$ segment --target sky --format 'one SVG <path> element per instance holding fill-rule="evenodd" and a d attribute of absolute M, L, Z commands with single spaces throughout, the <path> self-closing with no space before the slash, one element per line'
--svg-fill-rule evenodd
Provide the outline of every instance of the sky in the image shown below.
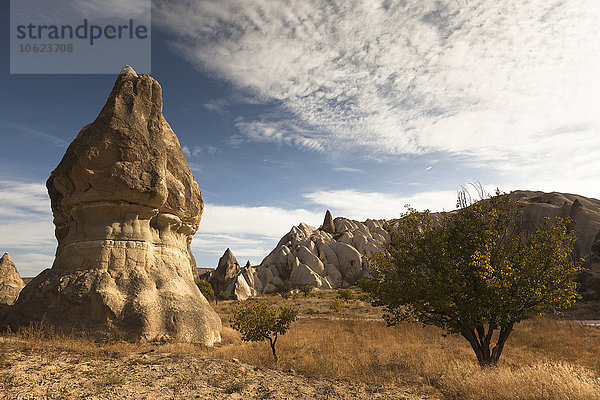
<path fill-rule="evenodd" d="M 561 191 L 600 199 L 600 75 L 600 8 L 597 0 L 408 0 L 402 1 L 154 0 L 152 14 L 152 64 L 150 73 L 163 87 L 164 115 L 179 139 L 204 198 L 205 212 L 191 246 L 199 266 L 214 267 L 225 250 L 230 247 L 242 265 L 247 259 L 257 265 L 292 226 L 303 222 L 319 227 L 328 208 L 336 216 L 358 219 L 399 217 L 407 203 L 418 209 L 452 210 L 458 188 L 476 180 L 489 189 Z M 95 119 L 105 102 L 120 68 L 110 75 L 9 75 L 9 5 L 4 1 L 0 3 L 0 53 L 4 54 L 0 67 L 0 252 L 10 252 L 22 276 L 33 276 L 52 265 L 56 244 L 45 181 L 81 128 Z M 128 3 L 111 1 L 112 7 Z"/>

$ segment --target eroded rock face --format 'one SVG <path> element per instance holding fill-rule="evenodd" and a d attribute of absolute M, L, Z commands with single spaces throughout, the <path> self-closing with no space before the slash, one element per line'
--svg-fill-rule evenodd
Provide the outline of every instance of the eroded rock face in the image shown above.
<path fill-rule="evenodd" d="M 386 221 L 381 220 L 368 220 L 363 223 L 345 218 L 333 218 L 328 210 L 323 225 L 318 230 L 304 223 L 294 227 L 280 241 L 276 247 L 262 262 L 256 270 L 263 292 L 273 291 L 287 279 L 295 287 L 309 285 L 322 289 L 347 286 L 367 275 L 367 266 L 364 257 L 369 256 L 383 249 L 385 244 L 390 242 L 390 236 L 383 227 Z"/>
<path fill-rule="evenodd" d="M 177 138 L 162 114 L 162 90 L 160 84 L 148 75 L 139 76 L 128 66 L 120 74 L 104 107 L 94 122 L 84 127 L 68 148 L 63 158 L 48 180 L 47 187 L 51 200 L 58 246 L 53 266 L 34 278 L 8 316 L 9 325 L 17 325 L 45 319 L 61 330 L 84 330 L 98 335 L 136 340 L 173 340 L 204 343 L 210 345 L 220 340 L 221 321 L 194 284 L 195 262 L 189 247 L 193 236 L 198 229 L 203 209 L 201 193 L 187 163 Z"/>
<path fill-rule="evenodd" d="M 220 296 L 234 300 L 245 300 L 252 296 L 256 296 L 255 284 L 257 283 L 258 279 L 254 270 L 251 266 L 249 260 L 244 268 L 240 268 L 240 266 L 232 251 L 228 248 L 220 259 L 217 268 L 211 275 L 209 281 L 215 293 Z M 258 284 L 260 288 L 260 282 Z"/>
<path fill-rule="evenodd" d="M 20 292 L 25 286 L 25 284 L 21 278 L 12 259 L 8 253 L 5 253 L 0 259 L 0 304 L 9 305 L 13 305 L 18 297 Z"/>
<path fill-rule="evenodd" d="M 209 281 L 213 288 L 215 294 L 225 293 L 226 289 L 230 287 L 236 278 L 240 273 L 241 269 L 239 264 L 232 251 L 228 248 L 220 259 L 216 270 L 212 273 Z"/>

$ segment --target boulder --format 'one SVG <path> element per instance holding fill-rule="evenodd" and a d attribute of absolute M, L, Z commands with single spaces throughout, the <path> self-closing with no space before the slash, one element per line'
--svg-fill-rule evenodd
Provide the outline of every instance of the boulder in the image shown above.
<path fill-rule="evenodd" d="M 300 246 L 297 252 L 297 256 L 300 262 L 309 266 L 311 270 L 324 277 L 324 272 L 325 268 L 321 260 L 312 252 L 305 246 Z"/>
<path fill-rule="evenodd" d="M 243 301 L 241 300 L 245 300 L 253 295 L 251 287 L 248 284 L 242 274 L 237 275 L 231 284 L 225 291 L 229 299 Z"/>
<path fill-rule="evenodd" d="M 7 305 L 13 305 L 17 299 L 21 291 L 25 286 L 25 284 L 21 278 L 12 259 L 8 253 L 5 253 L 0 259 L 0 304 Z"/>
<path fill-rule="evenodd" d="M 361 254 L 353 247 L 345 243 L 338 242 L 330 243 L 330 247 L 335 251 L 339 261 L 339 270 L 346 281 L 351 282 L 356 281 L 363 276 L 362 259 Z"/>
<path fill-rule="evenodd" d="M 12 328 L 44 320 L 62 332 L 83 332 L 103 338 L 121 338 L 129 340 L 170 340 L 201 343 L 211 345 L 220 340 L 221 321 L 194 283 L 195 263 L 190 248 L 192 237 L 198 229 L 203 209 L 203 202 L 199 188 L 190 170 L 178 140 L 163 115 L 162 87 L 148 75 L 139 76 L 127 66 L 118 77 L 105 105 L 96 119 L 80 131 L 51 175 L 46 184 L 50 196 L 58 247 L 53 265 L 34 278 L 24 289 L 5 321 Z"/>
<path fill-rule="evenodd" d="M 322 286 L 322 281 L 321 276 L 311 269 L 308 265 L 299 263 L 298 262 L 293 269 L 290 277 L 290 281 L 293 286 L 300 287 L 306 285 L 310 285 L 319 288 Z"/>

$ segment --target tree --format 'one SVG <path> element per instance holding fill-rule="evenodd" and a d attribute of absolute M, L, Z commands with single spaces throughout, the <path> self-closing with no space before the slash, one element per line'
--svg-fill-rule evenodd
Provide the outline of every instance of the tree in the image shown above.
<path fill-rule="evenodd" d="M 370 259 L 372 279 L 362 286 L 374 299 L 373 305 L 385 306 L 384 318 L 390 326 L 404 320 L 416 320 L 426 325 L 435 325 L 451 333 L 458 333 L 468 340 L 481 366 L 496 365 L 515 324 L 542 311 L 556 312 L 571 305 L 578 297 L 572 277 L 580 268 L 581 262 L 573 257 L 574 233 L 567 228 L 567 221 L 558 218 L 553 221 L 548 220 L 527 238 L 519 229 L 519 205 L 507 194 L 497 193 L 473 203 L 464 189 L 459 195 L 458 210 L 440 216 L 411 209 L 390 228 L 392 239 L 386 254 L 379 253 Z M 498 332 L 495 345 L 490 350 L 495 332 Z"/>
<path fill-rule="evenodd" d="M 275 363 L 278 359 L 275 348 L 279 335 L 284 335 L 288 330 L 290 326 L 297 318 L 297 311 L 291 307 L 281 307 L 278 309 L 269 306 L 261 301 L 252 301 L 233 308 L 232 317 L 232 328 L 242 333 L 242 341 L 269 341 Z"/>

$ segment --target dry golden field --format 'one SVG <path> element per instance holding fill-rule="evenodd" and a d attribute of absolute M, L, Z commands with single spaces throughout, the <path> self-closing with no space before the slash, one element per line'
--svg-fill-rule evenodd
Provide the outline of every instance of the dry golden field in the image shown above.
<path fill-rule="evenodd" d="M 408 323 L 388 328 L 379 317 L 381 312 L 362 300 L 344 301 L 339 312 L 330 307 L 336 292 L 315 292 L 308 299 L 299 294 L 286 299 L 276 296 L 266 296 L 264 300 L 273 304 L 294 306 L 300 310 L 300 318 L 278 343 L 279 364 L 274 363 L 267 343 L 244 343 L 239 334 L 228 326 L 228 316 L 235 302 L 223 301 L 215 306 L 224 323 L 223 342 L 212 349 L 194 345 L 109 343 L 95 343 L 84 338 L 65 337 L 39 327 L 2 337 L 0 392 L 10 399 L 28 385 L 38 396 L 21 398 L 307 398 L 492 399 L 544 399 L 587 400 L 600 399 L 600 329 L 544 317 L 520 323 L 509 339 L 499 365 L 495 368 L 481 369 L 466 341 L 458 336 L 443 337 L 441 330 Z M 27 368 L 34 368 L 36 376 L 47 376 L 51 383 L 27 375 Z M 69 367 L 52 371 L 47 368 L 62 363 Z M 49 358 L 46 370 L 40 359 Z M 73 380 L 80 385 L 66 384 Z"/>

